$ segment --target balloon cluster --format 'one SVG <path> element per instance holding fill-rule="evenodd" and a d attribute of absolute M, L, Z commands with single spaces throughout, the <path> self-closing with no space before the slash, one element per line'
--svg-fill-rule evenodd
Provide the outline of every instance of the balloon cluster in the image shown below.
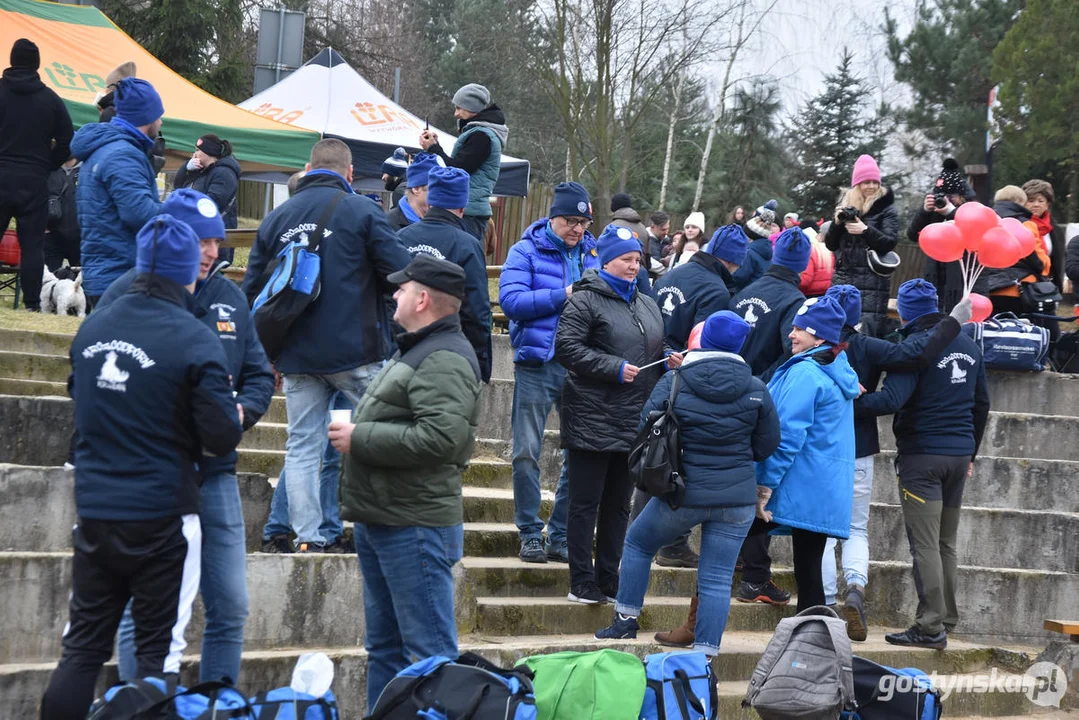
<path fill-rule="evenodd" d="M 985 267 L 994 268 L 1009 268 L 1034 251 L 1038 239 L 1016 218 L 1000 218 L 991 208 L 976 202 L 966 202 L 957 209 L 953 220 L 928 225 L 919 233 L 919 245 L 928 256 L 940 262 L 960 262 L 964 283 L 964 295 L 971 295 L 974 306 L 974 322 L 986 320 L 991 309 L 989 300 L 971 291 Z"/>

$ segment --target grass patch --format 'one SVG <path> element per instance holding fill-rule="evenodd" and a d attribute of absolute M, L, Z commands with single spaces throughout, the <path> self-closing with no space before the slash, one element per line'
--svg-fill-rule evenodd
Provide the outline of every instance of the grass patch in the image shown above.
<path fill-rule="evenodd" d="M 250 252 L 250 248 L 245 247 L 239 248 L 240 247 L 234 249 L 234 255 L 231 267 L 246 268 L 248 261 Z"/>
<path fill-rule="evenodd" d="M 0 327 L 5 329 L 37 331 L 51 333 L 74 334 L 78 329 L 81 323 L 81 319 L 71 316 L 60 316 L 51 314 L 31 313 L 22 309 L 12 310 L 9 297 L 0 310 Z"/>

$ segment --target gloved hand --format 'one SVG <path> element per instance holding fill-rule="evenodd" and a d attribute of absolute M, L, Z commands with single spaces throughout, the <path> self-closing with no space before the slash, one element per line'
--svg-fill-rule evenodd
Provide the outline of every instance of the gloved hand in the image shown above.
<path fill-rule="evenodd" d="M 764 510 L 772 495 L 772 489 L 758 484 L 757 489 L 756 516 L 757 517 L 767 522 L 772 522 L 772 512 Z"/>
<path fill-rule="evenodd" d="M 958 321 L 962 325 L 971 321 L 973 312 L 972 305 L 972 301 L 970 295 L 966 295 L 956 305 L 950 313 L 950 316 Z"/>

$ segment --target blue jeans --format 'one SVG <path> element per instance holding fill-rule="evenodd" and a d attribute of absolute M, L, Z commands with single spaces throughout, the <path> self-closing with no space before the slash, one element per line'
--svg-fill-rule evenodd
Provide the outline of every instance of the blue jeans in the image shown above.
<path fill-rule="evenodd" d="M 636 617 L 640 615 L 649 582 L 652 559 L 660 549 L 697 525 L 702 527 L 698 582 L 699 607 L 696 620 L 694 649 L 712 656 L 717 655 L 729 614 L 733 573 L 739 550 L 754 519 L 756 509 L 754 505 L 716 508 L 681 508 L 673 510 L 663 501 L 653 498 L 629 528 L 623 551 L 615 610 L 622 614 Z"/>
<path fill-rule="evenodd" d="M 560 399 L 565 377 L 565 368 L 554 360 L 537 367 L 515 365 L 515 379 L 512 409 L 512 467 L 515 513 L 515 520 L 522 543 L 532 538 L 541 539 L 544 523 L 539 514 L 541 504 L 540 467 L 539 463 L 542 447 L 545 423 L 552 406 L 560 410 Z M 561 474 L 556 488 L 554 504 L 547 528 L 547 547 L 565 551 L 568 506 L 569 502 L 565 452 L 563 451 Z"/>
<path fill-rule="evenodd" d="M 853 503 L 849 538 L 841 541 L 842 545 L 842 567 L 847 586 L 858 585 L 865 587 L 868 581 L 869 551 L 867 532 L 874 470 L 874 455 L 856 459 L 855 466 Z M 822 578 L 826 604 L 836 603 L 837 581 L 835 554 L 836 538 L 829 538 L 826 543 L 822 564 Z"/>
<path fill-rule="evenodd" d="M 367 387 L 385 364 L 380 361 L 330 375 L 291 374 L 284 377 L 288 426 L 284 472 L 288 477 L 286 488 L 290 523 L 297 536 L 296 542 L 324 545 L 329 541 L 321 533 L 323 518 L 321 496 L 320 464 L 326 444 L 330 410 L 334 393 L 340 390 L 354 406 L 358 406 Z"/>
<path fill-rule="evenodd" d="M 440 527 L 389 527 L 355 523 L 354 528 L 355 545 L 363 580 L 363 597 L 366 623 L 365 646 L 368 652 L 367 689 L 368 711 L 373 709 L 381 692 L 397 673 L 415 661 L 437 655 L 456 659 L 458 655 L 454 603 L 453 567 L 463 556 L 463 525 Z"/>
<path fill-rule="evenodd" d="M 322 522 L 319 528 L 319 534 L 329 543 L 333 543 L 341 536 L 343 528 L 339 515 L 338 502 L 338 490 L 340 455 L 327 439 L 320 472 L 320 497 L 322 512 Z M 272 498 L 269 518 L 263 532 L 263 540 L 268 540 L 277 535 L 286 535 L 290 532 L 288 502 L 286 480 L 286 474 L 283 469 L 279 476 Z M 333 396 L 332 409 L 353 409 L 352 405 L 343 393 L 338 392 Z"/>
<path fill-rule="evenodd" d="M 205 609 L 205 620 L 200 668 L 200 682 L 220 680 L 224 677 L 236 682 L 240 671 L 244 625 L 249 613 L 249 599 L 246 582 L 246 544 L 241 502 L 235 474 L 222 473 L 207 478 L 201 489 L 201 512 L 202 540 L 200 589 Z M 122 680 L 134 679 L 136 675 L 135 630 L 129 601 L 118 631 L 118 655 L 119 673 Z"/>

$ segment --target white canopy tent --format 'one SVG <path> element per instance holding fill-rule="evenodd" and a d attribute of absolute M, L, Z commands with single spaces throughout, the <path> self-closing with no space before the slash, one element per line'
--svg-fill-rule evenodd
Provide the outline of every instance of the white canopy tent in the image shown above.
<path fill-rule="evenodd" d="M 381 189 L 381 164 L 399 146 L 413 152 L 419 151 L 418 139 L 426 123 L 386 97 L 350 66 L 331 48 L 326 48 L 286 78 L 242 103 L 239 107 L 280 122 L 316 131 L 327 137 L 339 138 L 352 149 L 355 184 L 364 189 Z M 502 154 L 500 176 L 494 192 L 498 195 L 527 196 L 529 169 L 528 161 Z M 438 133 L 442 147 L 449 151 L 456 137 L 432 127 Z"/>

